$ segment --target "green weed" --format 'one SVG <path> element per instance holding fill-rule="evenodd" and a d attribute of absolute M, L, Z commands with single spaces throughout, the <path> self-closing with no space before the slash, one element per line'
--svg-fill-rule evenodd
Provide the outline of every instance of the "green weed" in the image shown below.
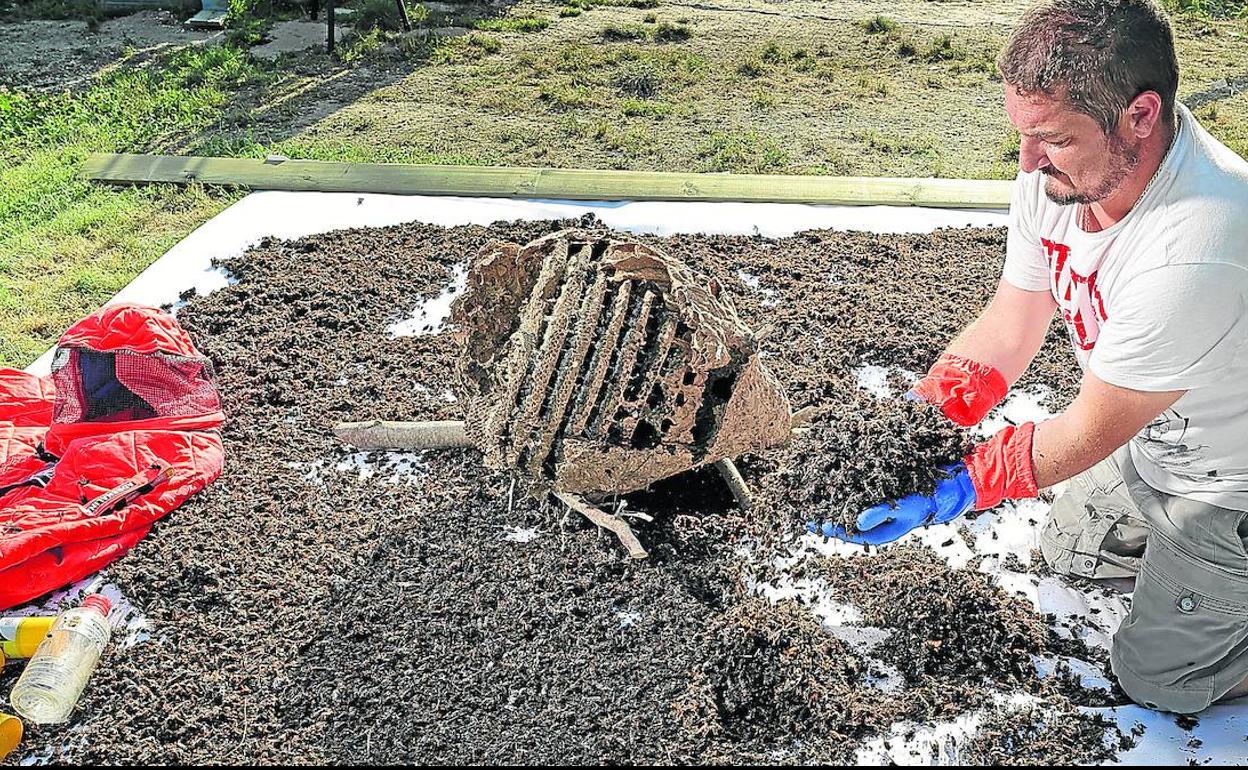
<path fill-rule="evenodd" d="M 511 16 L 489 19 L 477 19 L 473 25 L 474 29 L 486 31 L 502 32 L 531 33 L 541 31 L 549 27 L 551 22 L 546 18 L 530 16 Z"/>
<path fill-rule="evenodd" d="M 457 37 L 443 38 L 437 41 L 430 57 L 431 61 L 436 64 L 457 64 L 476 61 L 481 59 L 488 55 L 499 52 L 502 48 L 502 43 L 497 38 L 477 32 L 473 32 L 467 35 Z"/>
<path fill-rule="evenodd" d="M 1248 18 L 1248 0 L 1163 0 L 1164 7 L 1172 13 L 1195 16 L 1201 18 Z"/>
<path fill-rule="evenodd" d="M 612 42 L 644 40 L 649 37 L 649 32 L 643 26 L 634 24 L 621 24 L 611 23 L 601 29 L 600 35 L 604 40 Z"/>
<path fill-rule="evenodd" d="M 705 171 L 716 172 L 767 173 L 782 170 L 788 163 L 788 155 L 774 140 L 752 131 L 743 133 L 714 132 L 698 151 L 703 162 Z"/>
<path fill-rule="evenodd" d="M 636 117 L 662 118 L 672 113 L 672 105 L 648 99 L 626 99 L 621 102 L 621 110 L 625 116 Z"/>
<path fill-rule="evenodd" d="M 592 103 L 590 91 L 586 86 L 552 85 L 543 85 L 539 91 L 539 99 L 557 110 L 563 110 L 586 107 Z"/>
<path fill-rule="evenodd" d="M 692 30 L 686 25 L 673 24 L 666 22 L 662 22 L 651 32 L 652 39 L 659 43 L 676 42 L 682 42 L 686 41 L 692 37 Z"/>
<path fill-rule="evenodd" d="M 867 34 L 873 34 L 890 33 L 898 30 L 900 25 L 894 20 L 888 17 L 881 15 L 877 15 L 865 21 L 858 22 L 858 26 L 864 30 Z"/>

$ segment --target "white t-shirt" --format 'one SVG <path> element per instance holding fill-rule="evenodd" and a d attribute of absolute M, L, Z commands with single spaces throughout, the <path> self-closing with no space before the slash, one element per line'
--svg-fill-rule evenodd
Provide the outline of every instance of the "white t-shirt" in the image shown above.
<path fill-rule="evenodd" d="M 1187 390 L 1173 406 L 1130 441 L 1131 453 L 1141 478 L 1160 491 L 1248 512 L 1248 163 L 1205 132 L 1186 108 L 1178 104 L 1180 131 L 1150 187 L 1125 218 L 1099 233 L 1083 232 L 1075 222 L 1079 206 L 1054 204 L 1045 196 L 1043 173 L 1020 174 L 1013 189 L 1004 277 L 1010 284 L 1028 291 L 1049 290 L 1057 300 L 1080 365 L 1112 385 L 1143 391 Z"/>

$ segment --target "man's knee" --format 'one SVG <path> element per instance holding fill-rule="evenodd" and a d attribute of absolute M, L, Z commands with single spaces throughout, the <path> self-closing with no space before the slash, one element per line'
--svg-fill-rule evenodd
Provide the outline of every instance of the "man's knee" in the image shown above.
<path fill-rule="evenodd" d="M 1148 709 L 1181 714 L 1191 714 L 1199 712 L 1210 706 L 1214 699 L 1211 682 L 1207 680 L 1191 682 L 1175 681 L 1155 681 L 1147 675 L 1136 671 L 1130 663 L 1124 662 L 1119 652 L 1119 647 L 1115 645 L 1111 659 L 1112 668 L 1121 688 L 1132 701 Z"/>
<path fill-rule="evenodd" d="M 1079 515 L 1083 508 L 1081 501 L 1072 499 L 1069 491 L 1052 504 L 1048 519 L 1040 531 L 1039 544 L 1042 556 L 1047 566 L 1058 575 L 1077 577 L 1090 575 L 1094 564 L 1090 556 L 1081 549 L 1080 542 L 1086 523 L 1086 518 Z"/>
<path fill-rule="evenodd" d="M 1224 696 L 1248 677 L 1248 591 L 1248 576 L 1232 576 L 1180 552 L 1163 539 L 1154 538 L 1150 543 L 1148 556 L 1138 579 L 1130 613 L 1114 637 L 1110 664 L 1124 692 L 1140 705 L 1153 709 L 1178 713 L 1197 713 Z"/>

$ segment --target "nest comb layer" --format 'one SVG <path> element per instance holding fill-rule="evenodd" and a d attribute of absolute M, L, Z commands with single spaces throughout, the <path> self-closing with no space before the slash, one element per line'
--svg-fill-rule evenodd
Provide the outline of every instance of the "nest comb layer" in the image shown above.
<path fill-rule="evenodd" d="M 702 464 L 782 444 L 790 438 L 790 403 L 775 378 L 760 362 L 756 340 L 715 283 L 701 282 L 689 268 L 658 250 L 636 242 L 613 240 L 577 230 L 564 230 L 526 245 L 490 244 L 470 265 L 467 290 L 454 306 L 452 315 L 463 350 L 460 360 L 461 399 L 466 405 L 466 431 L 491 468 L 515 468 L 539 482 L 537 487 L 582 494 L 630 492 Z"/>

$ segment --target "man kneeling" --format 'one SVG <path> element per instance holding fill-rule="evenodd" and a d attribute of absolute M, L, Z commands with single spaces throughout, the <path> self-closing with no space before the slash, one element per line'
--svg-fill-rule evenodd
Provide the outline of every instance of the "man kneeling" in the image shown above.
<path fill-rule="evenodd" d="M 1042 554 L 1055 571 L 1075 577 L 1134 579 L 1132 610 L 1113 639 L 1112 666 L 1125 692 L 1143 706 L 1183 713 L 1200 711 L 1215 701 L 1248 694 L 1248 257 L 1248 163 L 1214 139 L 1176 99 L 1178 69 L 1170 26 L 1153 0 L 1048 0 L 1030 9 L 1000 57 L 1007 113 L 1021 135 L 1019 174 L 1013 191 L 1004 271 L 996 294 L 979 318 L 956 338 L 911 395 L 932 403 L 959 424 L 974 425 L 1002 399 L 1039 350 L 1055 310 L 1060 312 L 1084 375 L 1077 398 L 1055 419 L 1006 428 L 951 469 L 933 496 L 914 495 L 863 511 L 855 533 L 827 526 L 825 534 L 864 543 L 890 542 L 915 527 L 993 507 L 1005 499 L 1035 497 L 1038 489 L 1071 479 L 1040 536 Z"/>

